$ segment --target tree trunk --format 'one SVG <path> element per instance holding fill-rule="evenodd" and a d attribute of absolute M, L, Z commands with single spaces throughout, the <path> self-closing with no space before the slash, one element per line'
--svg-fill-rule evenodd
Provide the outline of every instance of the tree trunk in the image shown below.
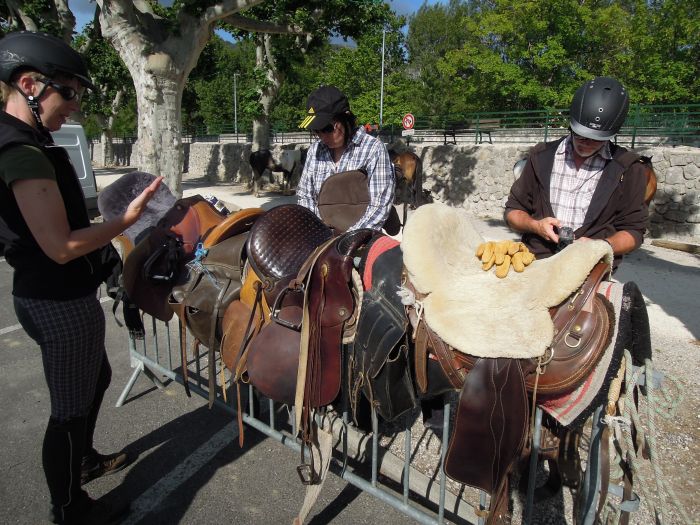
<path fill-rule="evenodd" d="M 126 7 L 120 2 L 110 2 L 110 10 L 101 5 L 100 21 L 104 37 L 110 40 L 130 72 L 135 87 L 138 115 L 138 139 L 136 147 L 136 168 L 163 177 L 165 183 L 175 195 L 182 196 L 182 185 L 181 100 L 186 79 L 197 60 L 210 35 L 209 26 L 193 18 L 181 25 L 177 36 L 165 35 L 162 27 L 156 24 L 147 28 L 134 26 L 127 16 Z"/>
<path fill-rule="evenodd" d="M 145 66 L 142 71 L 132 75 L 137 96 L 138 124 L 139 133 L 137 147 L 137 162 L 139 169 L 157 175 L 164 175 L 166 184 L 174 194 L 181 196 L 182 162 L 183 157 L 181 135 L 181 101 L 185 80 L 147 72 Z"/>
<path fill-rule="evenodd" d="M 270 115 L 272 105 L 278 94 L 282 84 L 283 76 L 277 67 L 272 50 L 273 40 L 273 36 L 269 34 L 258 34 L 256 38 L 256 68 L 261 69 L 265 71 L 267 82 L 265 86 L 259 90 L 260 101 L 262 108 L 262 113 L 253 120 L 253 150 L 266 149 L 270 149 Z"/>
<path fill-rule="evenodd" d="M 106 127 L 102 129 L 101 136 L 101 141 L 103 149 L 103 161 L 105 167 L 114 165 L 114 152 L 112 131 Z"/>

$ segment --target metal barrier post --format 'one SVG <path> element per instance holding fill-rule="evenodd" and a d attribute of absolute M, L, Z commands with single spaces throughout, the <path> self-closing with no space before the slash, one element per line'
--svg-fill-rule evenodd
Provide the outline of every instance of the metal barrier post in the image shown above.
<path fill-rule="evenodd" d="M 541 433 L 542 412 L 541 408 L 537 407 L 535 414 L 534 430 L 532 439 L 533 441 L 531 451 L 529 466 L 529 473 L 525 512 L 524 513 L 524 525 L 529 525 L 530 523 L 534 502 L 534 494 L 539 453 L 540 449 Z"/>

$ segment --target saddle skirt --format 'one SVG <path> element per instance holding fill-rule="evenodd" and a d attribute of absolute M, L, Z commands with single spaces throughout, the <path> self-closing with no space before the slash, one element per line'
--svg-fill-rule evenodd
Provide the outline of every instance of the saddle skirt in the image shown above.
<path fill-rule="evenodd" d="M 553 339 L 555 329 L 548 309 L 560 304 L 580 287 L 595 265 L 603 258 L 608 265 L 612 263 L 612 250 L 608 243 L 598 240 L 575 243 L 550 258 L 535 261 L 522 273 L 512 272 L 506 279 L 498 279 L 490 272 L 484 272 L 475 254 L 477 246 L 484 241 L 473 225 L 466 212 L 440 203 L 423 205 L 409 217 L 403 233 L 402 247 L 404 264 L 410 281 L 418 292 L 426 296 L 422 301 L 424 319 L 441 339 L 460 352 L 479 357 L 532 358 L 542 356 Z"/>

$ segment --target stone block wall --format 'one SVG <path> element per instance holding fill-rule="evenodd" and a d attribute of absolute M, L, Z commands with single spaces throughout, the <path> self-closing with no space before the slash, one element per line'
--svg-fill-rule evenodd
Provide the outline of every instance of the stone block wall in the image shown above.
<path fill-rule="evenodd" d="M 517 160 L 526 157 L 530 144 L 499 144 L 445 145 L 431 145 L 411 144 L 411 148 L 423 160 L 424 188 L 429 189 L 436 199 L 454 206 L 461 206 L 477 216 L 498 219 L 502 219 L 503 207 L 514 178 L 512 168 Z M 657 175 L 658 185 L 656 195 L 650 207 L 650 234 L 655 237 L 665 237 L 696 242 L 700 239 L 700 147 L 644 147 L 635 149 L 639 153 L 651 157 Z M 251 143 L 194 142 L 185 145 L 184 168 L 190 174 L 212 181 L 241 183 L 250 181 L 252 173 L 248 160 L 251 150 Z M 278 159 L 283 149 L 308 148 L 308 143 L 298 144 L 276 144 L 272 147 L 273 155 Z M 94 144 L 93 159 L 98 156 L 98 144 Z M 301 175 L 298 167 L 293 177 L 293 183 Z M 394 144 L 397 149 L 406 148 L 405 144 Z"/>

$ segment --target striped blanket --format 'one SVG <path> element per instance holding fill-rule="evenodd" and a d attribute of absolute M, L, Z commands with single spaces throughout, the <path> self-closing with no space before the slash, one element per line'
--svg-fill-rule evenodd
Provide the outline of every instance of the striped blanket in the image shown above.
<path fill-rule="evenodd" d="M 616 321 L 613 336 L 610 344 L 592 373 L 585 382 L 572 392 L 558 398 L 549 399 L 540 403 L 541 408 L 566 428 L 580 425 L 588 418 L 595 408 L 606 401 L 611 382 L 619 370 L 625 349 L 629 349 L 636 364 L 651 356 L 651 349 L 648 317 L 643 297 L 635 282 L 620 283 L 603 280 L 596 291 L 612 304 L 616 314 Z"/>

